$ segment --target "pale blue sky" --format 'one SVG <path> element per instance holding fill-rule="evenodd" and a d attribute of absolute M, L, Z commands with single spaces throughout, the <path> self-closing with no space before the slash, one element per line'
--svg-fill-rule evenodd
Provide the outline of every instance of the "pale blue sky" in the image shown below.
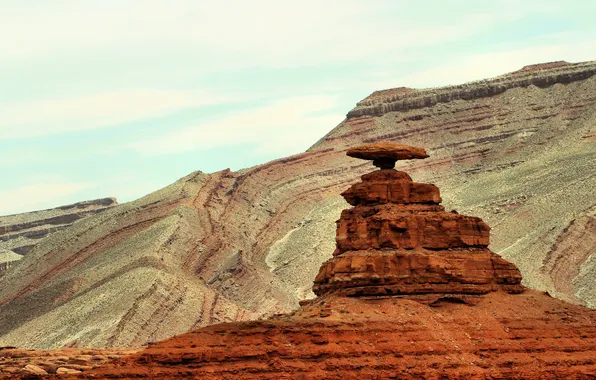
<path fill-rule="evenodd" d="M 357 102 L 375 90 L 401 86 L 432 87 L 491 77 L 519 69 L 524 65 L 555 60 L 580 61 L 596 59 L 596 1 L 471 1 L 321 0 L 313 1 L 91 0 L 68 1 L 0 0 L 0 215 L 46 208 L 88 199 L 111 196 L 127 202 L 162 187 L 195 170 L 211 172 L 229 167 L 234 170 L 303 151 L 338 124 Z"/>

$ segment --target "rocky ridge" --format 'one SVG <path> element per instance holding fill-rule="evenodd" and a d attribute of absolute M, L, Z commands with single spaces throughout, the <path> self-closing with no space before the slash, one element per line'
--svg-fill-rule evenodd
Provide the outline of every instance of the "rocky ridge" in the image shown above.
<path fill-rule="evenodd" d="M 307 379 L 351 379 L 374 378 L 418 379 L 423 378 L 476 379 L 514 378 L 529 379 L 557 378 L 590 379 L 596 376 L 596 316 L 594 311 L 560 301 L 534 291 L 527 291 L 516 296 L 497 291 L 482 296 L 474 306 L 448 300 L 429 306 L 410 299 L 344 297 L 326 296 L 303 306 L 296 313 L 263 321 L 230 323 L 206 327 L 154 344 L 143 351 L 83 374 L 78 378 L 91 378 L 95 375 L 117 378 L 149 378 L 264 379 L 298 378 Z"/>
<path fill-rule="evenodd" d="M 61 347 L 74 341 L 83 347 L 138 346 L 213 323 L 243 320 L 295 310 L 300 299 L 314 297 L 311 284 L 323 262 L 330 258 L 335 246 L 333 224 L 347 204 L 338 194 L 355 183 L 354 177 L 368 173 L 368 165 L 344 156 L 347 148 L 367 142 L 392 141 L 426 147 L 431 158 L 407 163 L 401 167 L 420 182 L 431 182 L 440 187 L 444 210 L 456 209 L 463 214 L 477 215 L 492 227 L 490 249 L 517 265 L 526 285 L 579 304 L 596 307 L 595 259 L 592 240 L 583 231 L 589 227 L 596 199 L 596 148 L 596 76 L 590 74 L 596 65 L 595 61 L 570 65 L 587 78 L 540 87 L 533 85 L 513 87 L 497 94 L 470 99 L 457 99 L 421 108 L 387 112 L 380 116 L 348 117 L 307 152 L 236 172 L 227 170 L 211 174 L 195 172 L 173 184 L 136 201 L 117 206 L 79 222 L 44 239 L 0 280 L 0 345 L 44 348 Z M 527 69 L 535 75 L 556 78 L 563 64 Z M 505 74 L 512 82 L 519 73 Z M 413 94 L 422 90 L 396 90 Z"/>
<path fill-rule="evenodd" d="M 413 109 L 431 107 L 439 103 L 445 103 L 457 100 L 470 100 L 497 95 L 514 88 L 534 86 L 541 88 L 546 88 L 556 84 L 566 84 L 587 79 L 596 74 L 596 68 L 592 62 L 572 64 L 565 62 L 555 62 L 548 64 L 540 64 L 527 66 L 520 70 L 504 76 L 466 84 L 433 89 L 415 90 L 402 88 L 398 91 L 389 90 L 376 92 L 358 103 L 356 107 L 348 113 L 347 118 L 356 118 L 364 116 L 379 116 L 391 112 L 405 112 Z"/>

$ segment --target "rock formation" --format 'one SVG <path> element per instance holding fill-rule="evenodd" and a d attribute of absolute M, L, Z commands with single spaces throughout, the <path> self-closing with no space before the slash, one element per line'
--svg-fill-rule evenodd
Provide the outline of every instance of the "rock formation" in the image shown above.
<path fill-rule="evenodd" d="M 76 367 L 73 378 L 152 379 L 190 378 L 296 379 L 426 378 L 495 379 L 596 378 L 596 311 L 563 302 L 519 285 L 521 278 L 516 267 L 488 250 L 489 227 L 479 219 L 442 211 L 438 189 L 432 185 L 413 183 L 408 174 L 387 167 L 398 158 L 424 158 L 424 150 L 393 144 L 373 144 L 347 151 L 349 155 L 372 159 L 382 169 L 362 176 L 363 182 L 354 185 L 342 194 L 354 207 L 344 211 L 337 225 L 337 251 L 322 267 L 313 287 L 319 298 L 304 302 L 296 312 L 261 321 L 226 323 L 195 330 L 149 346 L 142 351 L 121 357 L 100 367 Z M 37 370 L 29 364 L 11 360 L 12 376 Z M 56 357 L 60 351 L 45 351 L 28 357 Z M 37 372 L 39 378 L 52 376 Z"/>
<path fill-rule="evenodd" d="M 312 297 L 312 280 L 334 249 L 334 222 L 347 203 L 338 194 L 355 183 L 354 179 L 370 171 L 370 165 L 345 156 L 346 149 L 365 143 L 393 141 L 426 148 L 431 157 L 402 163 L 399 167 L 420 182 L 430 182 L 440 187 L 445 209 L 478 216 L 492 227 L 490 249 L 520 268 L 526 286 L 578 304 L 596 307 L 596 251 L 590 234 L 596 201 L 596 111 L 596 62 L 571 64 L 559 63 L 531 67 L 493 79 L 456 86 L 420 90 L 400 88 L 375 92 L 358 105 L 349 116 L 306 152 L 235 172 L 228 170 L 210 174 L 195 172 L 164 188 L 136 201 L 119 205 L 48 236 L 0 279 L 0 344 L 42 348 L 60 347 L 76 340 L 81 347 L 138 346 L 214 323 L 243 320 L 296 310 L 299 300 Z M 414 106 L 391 105 L 403 101 Z"/>
<path fill-rule="evenodd" d="M 541 88 L 549 87 L 555 84 L 566 84 L 586 79 L 592 77 L 596 72 L 593 62 L 588 62 L 577 64 L 569 64 L 565 62 L 556 62 L 548 64 L 540 64 L 527 66 L 516 72 L 503 76 L 487 80 L 456 86 L 450 86 L 439 89 L 429 89 L 417 91 L 384 91 L 374 93 L 369 97 L 358 103 L 357 107 L 348 113 L 348 118 L 355 118 L 365 116 L 379 116 L 391 112 L 403 112 L 415 109 L 430 107 L 440 103 L 445 103 L 457 100 L 468 100 L 494 96 L 514 88 L 534 86 Z"/>
<path fill-rule="evenodd" d="M 389 143 L 378 143 L 361 146 L 347 150 L 348 156 L 371 160 L 380 170 L 363 175 L 362 182 L 353 185 L 341 195 L 354 207 L 343 211 L 338 222 L 335 256 L 324 264 L 316 277 L 313 289 L 318 296 L 332 292 L 350 296 L 380 296 L 389 295 L 433 302 L 446 298 L 469 302 L 475 297 L 500 289 L 513 293 L 522 292 L 521 276 L 516 267 L 488 249 L 490 228 L 480 218 L 461 215 L 456 212 L 446 212 L 439 204 L 441 200 L 438 188 L 433 185 L 413 182 L 408 173 L 393 170 L 396 160 L 428 157 L 424 149 Z"/>
<path fill-rule="evenodd" d="M 92 370 L 118 358 L 136 353 L 140 349 L 88 349 L 66 348 L 59 350 L 50 351 L 21 349 L 13 347 L 0 347 L 0 379 L 35 379 L 44 378 L 44 376 L 74 374 Z"/>

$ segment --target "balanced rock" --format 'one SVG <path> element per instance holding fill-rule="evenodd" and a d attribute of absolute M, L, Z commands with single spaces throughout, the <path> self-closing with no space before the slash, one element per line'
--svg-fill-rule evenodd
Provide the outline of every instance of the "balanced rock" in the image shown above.
<path fill-rule="evenodd" d="M 414 182 L 407 173 L 383 168 L 362 176 L 362 181 L 354 185 L 341 195 L 354 207 L 343 211 L 338 222 L 336 241 L 337 247 L 333 257 L 322 266 L 315 280 L 313 291 L 319 296 L 332 292 L 350 296 L 391 296 L 412 298 L 425 302 L 434 302 L 446 297 L 458 299 L 464 302 L 475 302 L 475 297 L 501 289 L 511 293 L 520 293 L 525 289 L 521 284 L 521 274 L 516 267 L 488 249 L 490 227 L 479 218 L 446 211 L 439 204 L 441 200 L 439 189 L 434 185 Z M 428 157 L 424 149 L 389 143 L 360 145 L 347 151 L 348 155 L 377 162 Z"/>
<path fill-rule="evenodd" d="M 382 169 L 391 169 L 394 167 L 396 160 L 423 158 L 429 157 L 424 148 L 408 146 L 391 142 L 377 142 L 379 143 L 367 144 L 362 145 L 349 149 L 346 154 L 351 157 L 372 160 L 374 165 L 379 167 Z"/>

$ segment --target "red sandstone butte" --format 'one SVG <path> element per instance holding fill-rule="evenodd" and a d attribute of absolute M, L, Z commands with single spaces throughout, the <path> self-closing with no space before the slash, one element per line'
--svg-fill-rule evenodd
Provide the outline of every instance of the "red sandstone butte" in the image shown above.
<path fill-rule="evenodd" d="M 319 296 L 329 292 L 337 292 L 350 296 L 384 296 L 407 297 L 428 302 L 436 302 L 446 297 L 472 303 L 475 297 L 498 290 L 514 293 L 522 293 L 521 275 L 517 268 L 488 249 L 490 227 L 479 218 L 446 212 L 439 204 L 441 200 L 439 189 L 433 185 L 413 182 L 409 174 L 391 169 L 382 169 L 362 176 L 362 181 L 349 188 L 341 195 L 354 207 L 343 211 L 337 225 L 337 248 L 333 257 L 323 265 L 315 280 L 313 290 Z M 362 145 L 348 150 L 348 155 L 374 161 L 393 160 L 429 157 L 424 149 L 388 143 Z"/>
<path fill-rule="evenodd" d="M 479 218 L 444 211 L 438 189 L 432 185 L 416 183 L 405 173 L 390 169 L 382 169 L 366 175 L 342 195 L 353 207 L 343 211 L 337 227 L 337 248 L 333 257 L 322 266 L 313 287 L 318 298 L 303 302 L 297 311 L 265 320 L 217 324 L 183 334 L 151 345 L 142 351 L 117 359 L 102 367 L 85 369 L 69 378 L 156 379 L 190 378 L 213 379 L 591 379 L 596 378 L 596 311 L 555 299 L 546 294 L 523 288 L 517 268 L 488 249 L 490 228 Z M 391 152 L 378 156 L 378 150 L 372 160 L 387 159 Z M 61 378 L 57 375 L 34 375 L 38 378 Z M 19 378 L 14 372 L 4 378 Z"/>

